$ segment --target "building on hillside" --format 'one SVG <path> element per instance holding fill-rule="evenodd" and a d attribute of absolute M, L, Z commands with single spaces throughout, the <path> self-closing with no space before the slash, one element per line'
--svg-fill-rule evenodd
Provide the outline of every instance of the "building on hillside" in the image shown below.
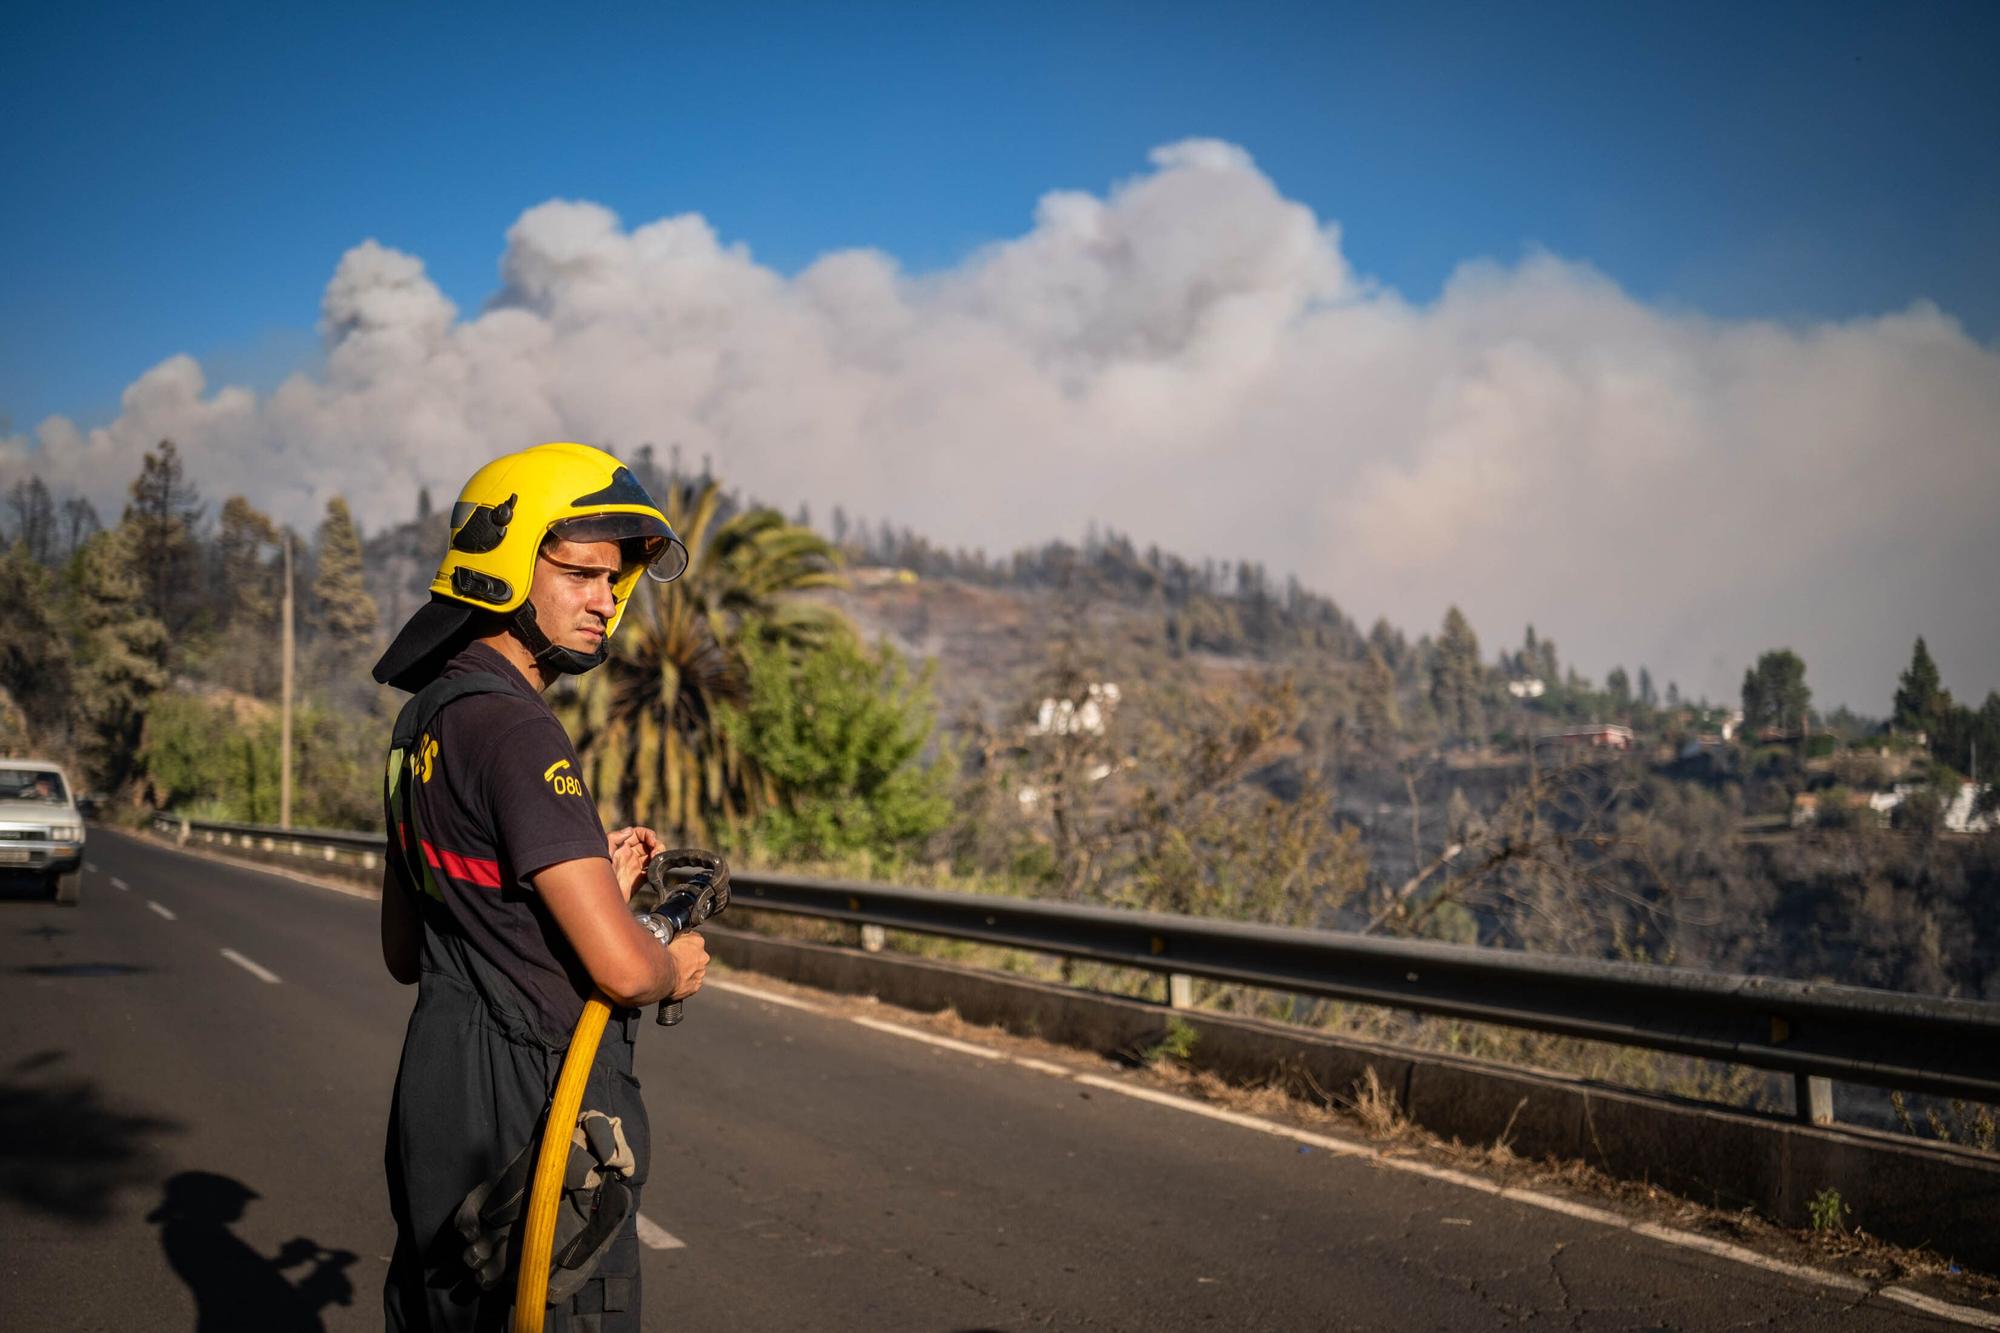
<path fill-rule="evenodd" d="M 1944 827 L 1949 831 L 1959 833 L 1984 833 L 1992 831 L 1996 826 L 1994 813 L 1981 813 L 1982 798 L 1990 791 L 1990 784 L 1977 784 L 1971 781 L 1962 781 L 1945 805 L 1942 817 Z"/>
<path fill-rule="evenodd" d="M 1034 721 L 1027 726 L 1029 736 L 1086 734 L 1096 736 L 1104 735 L 1109 714 L 1116 708 L 1122 694 L 1116 682 L 1093 683 L 1088 686 L 1082 701 L 1050 697 L 1041 701 Z"/>
<path fill-rule="evenodd" d="M 1536 676 L 1507 682 L 1508 694 L 1518 700 L 1540 698 L 1546 693 L 1546 684 Z"/>
<path fill-rule="evenodd" d="M 1536 745 L 1562 749 L 1603 749 L 1625 751 L 1633 749 L 1637 739 L 1632 728 L 1626 725 L 1613 723 L 1575 727 L 1538 736 Z"/>
<path fill-rule="evenodd" d="M 1982 802 L 1992 785 L 1962 780 L 1944 801 L 1940 814 L 1940 823 L 1945 831 L 1964 834 L 1990 832 L 2000 825 L 1992 812 L 1981 810 Z M 1924 789 L 1924 785 L 1916 783 L 1898 783 L 1890 791 L 1869 793 L 1867 799 L 1869 808 L 1886 819 L 1912 794 Z"/>

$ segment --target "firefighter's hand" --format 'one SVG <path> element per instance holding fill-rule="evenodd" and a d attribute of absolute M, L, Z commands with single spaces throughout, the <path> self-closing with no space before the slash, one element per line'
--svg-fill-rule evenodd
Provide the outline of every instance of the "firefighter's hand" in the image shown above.
<path fill-rule="evenodd" d="M 644 882 L 646 867 L 650 859 L 662 846 L 657 834 L 652 829 L 634 826 L 616 830 L 607 836 L 608 852 L 613 865 L 614 877 L 625 899 L 629 902 L 636 889 Z"/>
<path fill-rule="evenodd" d="M 709 961 L 709 953 L 699 931 L 690 930 L 676 935 L 667 948 L 676 966 L 676 985 L 666 998 L 671 1001 L 686 1000 L 701 988 Z"/>

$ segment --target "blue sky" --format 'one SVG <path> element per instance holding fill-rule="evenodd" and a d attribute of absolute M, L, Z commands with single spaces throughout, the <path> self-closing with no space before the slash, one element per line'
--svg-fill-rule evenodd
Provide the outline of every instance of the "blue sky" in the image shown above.
<path fill-rule="evenodd" d="M 50 412 L 103 421 L 132 377 L 176 351 L 198 355 L 215 379 L 266 385 L 313 356 L 317 299 L 340 253 L 368 236 L 418 255 L 462 309 L 491 293 L 504 230 L 525 207 L 556 196 L 595 199 L 633 223 L 691 210 L 783 271 L 840 246 L 874 245 L 916 271 L 950 265 L 983 242 L 1021 233 L 1045 190 L 1104 188 L 1141 170 L 1151 146 L 1198 134 L 1243 144 L 1287 196 L 1340 223 L 1353 265 L 1416 300 L 1428 300 L 1460 261 L 1541 247 L 1594 265 L 1644 301 L 1731 317 L 1843 318 L 1934 300 L 1990 344 L 2000 318 L 2000 5 L 1549 5 L 1518 16 L 1499 7 L 1161 6 L 972 6 L 611 6 L 586 19 L 544 7 L 39 6 L 12 4 L 0 32 L 10 57 L 0 96 L 9 202 L 0 217 L 0 425 L 26 430 Z"/>

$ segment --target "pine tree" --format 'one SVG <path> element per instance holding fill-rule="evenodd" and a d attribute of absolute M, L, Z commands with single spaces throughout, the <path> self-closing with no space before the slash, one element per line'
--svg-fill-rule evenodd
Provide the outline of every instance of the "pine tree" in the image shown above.
<path fill-rule="evenodd" d="M 1652 677 L 1648 668 L 1641 666 L 1638 678 L 1638 701 L 1647 710 L 1658 709 L 1659 700 Z"/>
<path fill-rule="evenodd" d="M 1368 634 L 1368 644 L 1375 651 L 1394 674 L 1402 669 L 1408 657 L 1408 646 L 1404 636 L 1383 617 L 1378 617 Z"/>
<path fill-rule="evenodd" d="M 1533 664 L 1536 673 L 1551 688 L 1555 687 L 1564 679 L 1558 660 L 1555 641 L 1543 636 L 1536 645 L 1537 659 Z"/>
<path fill-rule="evenodd" d="M 1433 659 L 1431 696 L 1440 724 L 1447 735 L 1466 740 L 1483 740 L 1483 716 L 1480 702 L 1482 670 L 1477 637 L 1460 609 L 1453 605 L 1447 613 Z"/>
<path fill-rule="evenodd" d="M 14 540 L 32 560 L 45 565 L 53 563 L 57 555 L 57 523 L 55 507 L 47 487 L 37 475 L 15 483 L 8 495 L 8 504 L 14 515 Z"/>
<path fill-rule="evenodd" d="M 67 560 L 74 557 L 90 537 L 102 530 L 102 523 L 93 504 L 86 497 L 76 496 L 65 501 L 60 508 L 60 518 L 62 533 L 62 559 Z"/>
<path fill-rule="evenodd" d="M 78 664 L 74 678 L 78 746 L 93 783 L 107 789 L 121 786 L 130 775 L 150 699 L 166 682 L 163 664 L 169 631 L 148 612 L 147 591 L 132 558 L 139 537 L 127 526 L 91 537 L 81 553 L 77 592 Z"/>
<path fill-rule="evenodd" d="M 1356 701 L 1356 725 L 1364 745 L 1378 752 L 1384 751 L 1392 744 L 1400 729 L 1394 674 L 1378 649 L 1371 644 L 1367 650 Z"/>
<path fill-rule="evenodd" d="M 0 552 L 0 624 L 7 628 L 0 636 L 0 691 L 10 695 L 26 719 L 39 731 L 49 729 L 61 718 L 66 707 L 70 673 L 66 637 L 55 615 L 54 580 L 48 570 L 35 558 L 24 540 Z"/>
<path fill-rule="evenodd" d="M 1614 707 L 1622 710 L 1629 708 L 1632 701 L 1630 677 L 1621 665 L 1613 669 L 1606 678 L 1606 690 Z"/>
<path fill-rule="evenodd" d="M 241 496 L 232 496 L 222 506 L 214 552 L 217 600 L 224 625 L 247 621 L 262 629 L 273 625 L 280 592 L 272 555 L 279 537 L 273 521 Z"/>
<path fill-rule="evenodd" d="M 344 498 L 336 496 L 328 501 L 326 516 L 318 529 L 315 546 L 316 573 L 312 587 L 314 628 L 331 641 L 330 650 L 338 659 L 350 658 L 369 646 L 378 624 L 378 609 L 364 582 L 361 542 Z"/>
<path fill-rule="evenodd" d="M 173 440 L 163 440 L 157 449 L 145 455 L 140 476 L 133 481 L 124 519 L 133 564 L 142 572 L 147 613 L 174 634 L 187 627 L 193 611 L 191 594 L 196 562 L 195 528 L 203 514 L 198 494 L 185 475 L 185 470 Z"/>
<path fill-rule="evenodd" d="M 1953 708 L 1949 693 L 1942 689 L 1940 673 L 1928 650 L 1924 639 L 1920 636 L 1916 639 L 1910 665 L 1901 675 L 1893 704 L 1893 722 L 1898 731 L 1936 735 L 1940 724 Z"/>

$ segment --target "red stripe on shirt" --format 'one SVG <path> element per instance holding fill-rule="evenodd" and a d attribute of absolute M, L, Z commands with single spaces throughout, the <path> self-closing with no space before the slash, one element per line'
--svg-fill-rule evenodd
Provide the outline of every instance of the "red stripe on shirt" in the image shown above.
<path fill-rule="evenodd" d="M 501 886 L 499 863 L 495 860 L 470 857 L 448 850 L 435 849 L 427 840 L 422 840 L 423 850 L 432 867 L 442 869 L 453 878 L 470 882 L 482 888 L 496 889 Z"/>

